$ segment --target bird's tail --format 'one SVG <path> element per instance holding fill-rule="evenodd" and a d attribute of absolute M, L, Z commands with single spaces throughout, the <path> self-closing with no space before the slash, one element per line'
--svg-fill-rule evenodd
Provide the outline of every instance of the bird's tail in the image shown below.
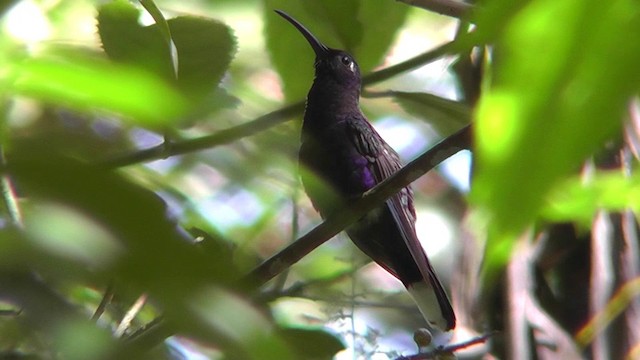
<path fill-rule="evenodd" d="M 426 280 L 407 285 L 407 289 L 422 314 L 429 324 L 441 330 L 446 331 L 453 329 L 456 324 L 456 320 L 455 315 L 445 291 L 437 278 Z"/>

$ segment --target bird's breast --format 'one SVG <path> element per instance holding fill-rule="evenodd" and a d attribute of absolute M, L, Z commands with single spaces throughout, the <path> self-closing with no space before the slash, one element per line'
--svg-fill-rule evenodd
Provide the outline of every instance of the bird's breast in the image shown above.
<path fill-rule="evenodd" d="M 309 133 L 304 134 L 299 153 L 299 159 L 301 170 L 301 179 L 306 190 L 315 207 L 325 216 L 335 208 L 336 199 L 341 202 L 352 200 L 376 185 L 375 177 L 369 167 L 369 161 L 366 157 L 359 153 L 348 136 L 345 129 L 339 125 L 321 132 Z M 334 196 L 326 196 L 331 192 Z"/>

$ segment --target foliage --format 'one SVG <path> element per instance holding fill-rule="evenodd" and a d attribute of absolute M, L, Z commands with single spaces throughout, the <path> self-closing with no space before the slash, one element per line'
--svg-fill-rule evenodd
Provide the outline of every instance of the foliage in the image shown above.
<path fill-rule="evenodd" d="M 640 8 L 633 0 L 574 0 L 482 1 L 460 20 L 440 17 L 402 3 L 384 0 L 323 1 L 319 2 L 265 0 L 236 2 L 111 1 L 98 3 L 87 0 L 36 6 L 26 0 L 0 3 L 0 151 L 3 205 L 0 220 L 0 357 L 23 356 L 72 359 L 177 358 L 194 349 L 210 358 L 267 359 L 330 359 L 348 346 L 362 356 L 416 352 L 398 342 L 380 349 L 379 339 L 423 325 L 400 288 L 383 277 L 346 241 L 334 241 L 310 252 L 389 191 L 421 176 L 414 184 L 419 210 L 435 208 L 449 220 L 457 245 L 446 250 L 454 265 L 447 272 L 463 327 L 502 330 L 489 352 L 502 358 L 548 354 L 535 343 L 518 343 L 534 330 L 554 338 L 556 356 L 631 357 L 640 340 L 629 328 L 637 322 L 638 230 L 638 104 L 640 45 Z M 450 137 L 422 155 L 400 175 L 310 233 L 315 245 L 302 242 L 277 256 L 279 250 L 317 224 L 319 220 L 298 187 L 296 163 L 297 135 L 287 120 L 302 118 L 304 96 L 313 78 L 313 52 L 294 29 L 271 11 L 278 7 L 296 17 L 331 47 L 349 49 L 358 60 L 366 83 L 362 105 L 370 119 L 401 118 L 417 139 Z M 440 59 L 453 61 L 459 92 L 456 101 L 414 87 L 425 80 L 409 71 Z M 437 171 L 424 173 L 460 149 L 472 148 L 475 160 L 469 206 L 463 204 L 464 195 Z M 444 28 L 458 26 L 455 39 L 438 47 L 412 42 L 415 57 L 390 66 L 387 56 L 409 30 L 432 39 L 438 31 L 418 25 L 430 22 Z M 50 33 L 34 41 L 11 33 L 20 9 L 29 7 L 43 17 Z M 614 329 L 625 344 L 604 348 Z M 87 21 L 94 24 L 88 35 L 79 33 L 75 25 Z M 357 328 L 357 316 L 368 319 L 365 328 Z M 518 312 L 519 300 L 526 303 L 530 312 Z M 465 225 L 473 240 L 456 230 Z M 364 310 L 373 304 L 384 311 Z"/>

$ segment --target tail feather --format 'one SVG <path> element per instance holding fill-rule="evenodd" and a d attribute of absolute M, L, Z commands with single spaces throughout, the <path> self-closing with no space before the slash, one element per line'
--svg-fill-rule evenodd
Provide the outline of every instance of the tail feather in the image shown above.
<path fill-rule="evenodd" d="M 422 314 L 425 318 L 432 326 L 444 331 L 452 330 L 456 324 L 455 315 L 445 292 L 439 281 L 436 279 L 435 284 L 424 281 L 406 285 L 407 289 Z"/>

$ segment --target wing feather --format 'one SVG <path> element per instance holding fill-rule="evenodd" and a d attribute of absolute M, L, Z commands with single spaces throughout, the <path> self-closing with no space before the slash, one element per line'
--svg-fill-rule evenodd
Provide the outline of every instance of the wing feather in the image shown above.
<path fill-rule="evenodd" d="M 455 324 L 455 316 L 445 291 L 426 255 L 418 239 L 415 228 L 416 217 L 411 187 L 406 187 L 386 201 L 386 205 L 393 217 L 404 242 L 423 278 L 433 290 L 441 310 L 442 316 L 446 319 L 448 328 L 453 328 Z M 356 149 L 369 160 L 368 167 L 375 179 L 376 184 L 391 176 L 403 166 L 398 155 L 380 136 L 368 122 L 353 122 L 351 126 L 352 140 Z M 397 272 L 388 264 L 381 264 L 382 267 L 397 277 Z"/>

